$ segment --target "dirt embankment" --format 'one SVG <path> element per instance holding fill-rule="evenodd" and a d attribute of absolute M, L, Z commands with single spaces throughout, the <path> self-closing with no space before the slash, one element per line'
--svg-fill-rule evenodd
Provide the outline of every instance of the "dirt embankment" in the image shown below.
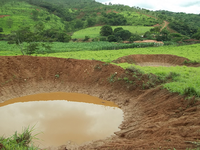
<path fill-rule="evenodd" d="M 134 55 L 124 56 L 117 59 L 111 62 L 118 63 L 127 63 L 134 64 L 132 63 L 142 66 L 173 66 L 177 66 L 177 65 L 181 66 L 183 65 L 191 67 L 199 67 L 200 65 L 199 63 L 186 63 L 190 61 L 190 60 L 186 58 L 177 56 L 176 55 L 162 54 L 152 54 L 148 55 L 142 54 L 138 54 L 140 55 Z"/>
<path fill-rule="evenodd" d="M 27 95 L 40 93 L 53 92 L 74 92 L 87 94 L 98 97 L 102 99 L 115 102 L 124 112 L 124 120 L 120 126 L 121 131 L 117 132 L 115 136 L 106 140 L 100 140 L 78 148 L 78 149 L 93 150 L 114 150 L 118 149 L 123 150 L 152 149 L 156 148 L 165 149 L 185 149 L 186 147 L 193 148 L 197 146 L 187 141 L 195 141 L 200 138 L 200 109 L 199 102 L 196 102 L 194 98 L 190 100 L 185 100 L 184 97 L 177 94 L 173 94 L 162 88 L 158 87 L 151 89 L 142 89 L 141 86 L 146 79 L 144 77 L 138 82 L 136 87 L 132 89 L 129 84 L 123 81 L 119 81 L 111 82 L 116 78 L 121 76 L 127 74 L 127 70 L 124 70 L 120 67 L 98 61 L 81 60 L 54 58 L 48 58 L 25 56 L 15 56 L 11 57 L 0 57 L 0 98 L 1 102 L 14 98 Z M 70 149 L 70 145 L 61 146 L 60 149 Z"/>

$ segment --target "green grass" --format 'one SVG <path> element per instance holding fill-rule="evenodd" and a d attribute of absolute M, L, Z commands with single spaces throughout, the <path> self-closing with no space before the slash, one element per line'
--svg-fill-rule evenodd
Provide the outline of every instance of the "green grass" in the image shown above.
<path fill-rule="evenodd" d="M 102 26 L 97 26 L 95 27 L 91 27 L 84 29 L 74 32 L 73 36 L 72 37 L 72 38 L 83 39 L 86 37 L 84 36 L 89 36 L 91 38 L 99 37 L 100 35 L 99 33 Z M 128 30 L 133 33 L 142 34 L 143 34 L 147 31 L 148 31 L 153 27 L 137 26 L 112 26 L 113 30 L 118 27 L 122 27 L 123 29 Z"/>
<path fill-rule="evenodd" d="M 4 31 L 2 34 L 8 34 L 12 31 L 20 29 L 19 28 L 19 26 L 33 26 L 39 22 L 41 22 L 45 25 L 45 29 L 53 28 L 60 29 L 64 29 L 64 24 L 62 23 L 60 18 L 50 13 L 44 9 L 29 4 L 25 2 L 21 2 L 13 1 L 14 2 L 9 2 L 2 6 L 0 6 L 0 15 L 9 15 L 9 16 L 1 18 L 0 19 L 0 27 L 2 27 Z M 39 13 L 37 22 L 32 19 L 32 12 L 33 10 L 37 10 Z M 45 19 L 49 16 L 50 17 L 50 21 L 46 21 Z M 11 22 L 11 23 L 9 22 L 10 20 Z M 10 27 L 9 25 L 10 23 Z"/>
<path fill-rule="evenodd" d="M 10 137 L 4 138 L 6 137 L 0 137 L 0 144 L 4 145 L 3 146 L 2 150 L 39 150 L 39 148 L 34 146 L 33 145 L 33 144 L 32 140 L 35 139 L 39 140 L 35 137 L 38 135 L 32 135 L 32 133 L 34 129 L 33 128 L 35 127 L 29 128 L 30 127 L 26 128 L 25 128 L 21 134 L 17 133 L 17 131 Z"/>

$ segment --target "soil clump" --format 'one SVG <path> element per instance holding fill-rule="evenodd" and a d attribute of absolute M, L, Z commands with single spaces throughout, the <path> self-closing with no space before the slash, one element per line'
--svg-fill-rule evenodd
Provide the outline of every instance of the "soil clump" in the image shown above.
<path fill-rule="evenodd" d="M 147 83 L 149 79 L 147 76 L 138 73 L 137 76 L 140 80 L 133 79 L 131 83 L 126 77 L 132 76 L 131 71 L 125 70 L 120 67 L 110 64 L 98 61 L 68 59 L 48 57 L 18 56 L 2 56 L 0 59 L 0 102 L 3 102 L 13 98 L 42 93 L 58 92 L 77 93 L 87 94 L 98 97 L 105 100 L 111 101 L 118 105 L 124 112 L 124 120 L 120 126 L 121 130 L 115 133 L 116 135 L 107 139 L 98 140 L 81 146 L 74 146 L 69 143 L 56 149 L 62 150 L 67 149 L 94 150 L 114 150 L 119 149 L 126 150 L 149 149 L 172 149 L 174 148 L 179 149 L 194 148 L 198 146 L 190 142 L 200 140 L 200 103 L 194 97 L 190 100 L 186 100 L 185 97 L 175 93 L 171 93 L 160 86 L 160 82 L 155 83 L 154 89 L 151 85 L 144 88 L 143 85 Z"/>

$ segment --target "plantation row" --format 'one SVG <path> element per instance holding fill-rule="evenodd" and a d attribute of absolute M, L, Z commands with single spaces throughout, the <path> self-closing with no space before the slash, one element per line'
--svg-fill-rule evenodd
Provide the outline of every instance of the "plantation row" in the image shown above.
<path fill-rule="evenodd" d="M 44 54 L 53 53 L 64 52 L 83 51 L 87 50 L 88 51 L 108 50 L 115 50 L 120 49 L 135 48 L 148 47 L 159 46 L 153 43 L 132 43 L 128 44 L 120 43 L 112 43 L 104 41 L 100 41 L 98 42 L 87 42 L 77 43 L 71 42 L 67 43 L 55 42 L 49 44 L 51 47 L 51 49 L 46 49 L 42 47 L 38 47 L 40 48 L 35 51 L 35 54 Z M 14 44 L 7 44 L 7 42 L 0 41 L 0 52 L 2 51 L 6 52 L 4 51 L 16 52 L 16 54 L 20 54 L 19 49 L 19 47 Z M 27 45 L 25 42 L 24 47 L 28 46 Z"/>

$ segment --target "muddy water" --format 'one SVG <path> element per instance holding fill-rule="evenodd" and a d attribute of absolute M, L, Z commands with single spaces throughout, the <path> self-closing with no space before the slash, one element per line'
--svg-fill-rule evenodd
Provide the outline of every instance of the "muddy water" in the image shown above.
<path fill-rule="evenodd" d="M 42 148 L 50 146 L 57 146 L 65 144 L 69 141 L 77 144 L 81 144 L 89 141 L 96 140 L 108 137 L 114 133 L 114 132 L 119 130 L 118 127 L 121 123 L 123 119 L 123 113 L 114 103 L 106 101 L 87 95 L 83 94 L 71 93 L 66 93 L 58 92 L 56 93 L 46 93 L 26 96 L 10 100 L 0 104 L 0 121 L 1 119 L 0 128 L 0 135 L 10 136 L 16 131 L 21 132 L 23 127 L 31 127 L 35 125 L 35 130 L 33 134 L 40 133 L 37 137 L 42 140 L 35 142 L 35 144 Z"/>
<path fill-rule="evenodd" d="M 148 66 L 157 67 L 161 66 L 166 67 L 177 66 L 174 64 L 162 62 L 139 62 L 141 63 L 137 63 L 137 65 L 144 66 Z"/>

